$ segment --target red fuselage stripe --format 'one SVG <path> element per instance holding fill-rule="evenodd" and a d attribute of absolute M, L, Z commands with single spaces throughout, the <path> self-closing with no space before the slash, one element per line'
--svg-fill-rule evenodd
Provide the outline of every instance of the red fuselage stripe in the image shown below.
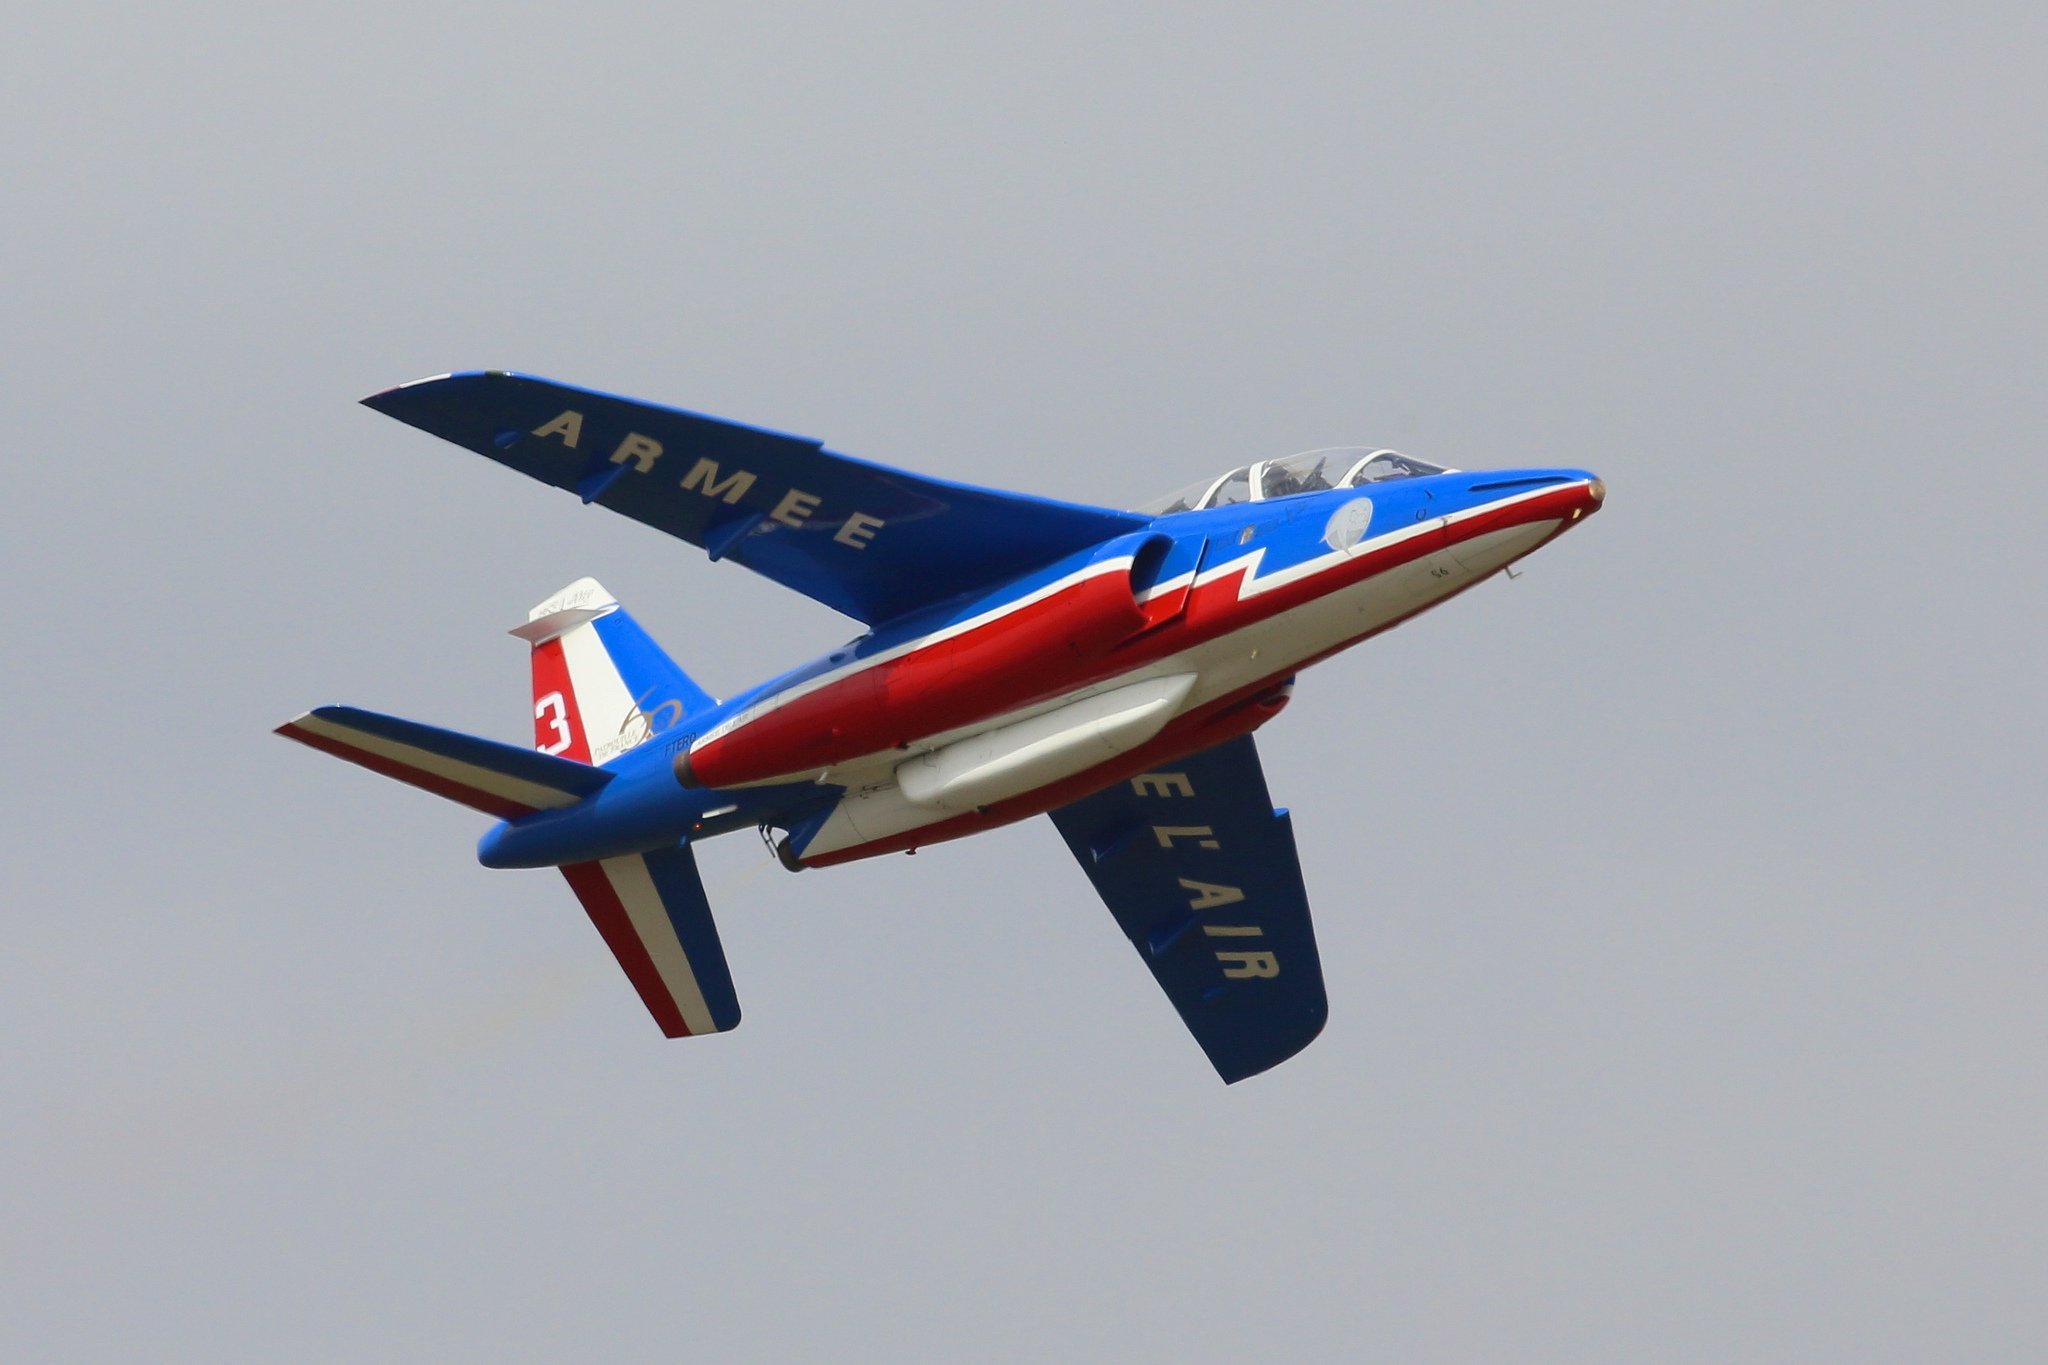
<path fill-rule="evenodd" d="M 1470 539 L 1521 524 L 1560 519 L 1589 501 L 1584 484 L 1572 484 L 1501 508 L 1490 509 L 1330 564 L 1311 574 L 1255 592 L 1254 560 L 1244 559 L 1185 593 L 1167 592 L 1143 605 L 1153 622 L 1120 645 L 1088 655 L 1041 648 L 1027 662 L 1013 659 L 1005 638 L 1031 639 L 1086 595 L 1125 581 L 1122 574 L 1099 574 L 944 641 L 934 642 L 790 700 L 694 750 L 691 765 L 705 786 L 735 785 L 808 772 L 1053 698 L 1166 658 Z"/>
<path fill-rule="evenodd" d="M 1307 666 L 1391 628 L 1482 582 L 1477 576 L 1415 610 L 1335 644 L 1180 717 L 1146 745 L 1072 777 L 970 813 L 938 821 L 899 834 L 802 860 L 805 866 L 829 866 L 951 840 L 1021 820 L 1078 799 L 1111 784 L 1256 728 L 1280 708 L 1252 709 L 1250 701 Z M 1500 510 L 1497 516 L 1472 518 L 1479 525 L 1465 535 L 1466 522 L 1454 524 L 1455 537 L 1433 531 L 1351 562 L 1368 562 L 1365 572 L 1344 573 L 1343 586 L 1474 538 L 1518 525 L 1555 520 L 1560 523 L 1543 544 L 1563 533 L 1572 508 L 1589 502 L 1583 485 L 1574 485 Z M 1351 566 L 1342 564 L 1275 590 L 1245 598 L 1237 596 L 1245 570 L 1230 573 L 1197 587 L 1187 615 L 1232 616 L 1226 625 L 1211 630 L 1198 623 L 1173 648 L 1182 649 L 1331 592 L 1330 574 Z M 1121 670 L 1158 656 L 1148 653 L 1145 660 L 1124 659 Z M 1197 599 L 1214 603 L 1197 609 Z M 1253 610 L 1232 612 L 1239 604 Z"/>

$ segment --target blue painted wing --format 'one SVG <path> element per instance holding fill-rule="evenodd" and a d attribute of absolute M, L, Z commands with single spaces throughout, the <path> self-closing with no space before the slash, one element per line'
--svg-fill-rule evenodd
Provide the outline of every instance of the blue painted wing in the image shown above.
<path fill-rule="evenodd" d="M 1030 570 L 1089 545 L 1147 524 L 1140 516 L 931 479 L 825 451 L 820 442 L 516 374 L 479 371 L 419 381 L 365 398 L 365 405 L 529 475 L 733 560 L 863 622 L 876 623 Z"/>
<path fill-rule="evenodd" d="M 1253 740 L 1246 735 L 1203 753 L 1172 762 L 1051 812 L 1051 818 L 1124 931 L 1224 1080 L 1230 1083 L 1268 1069 L 1306 1047 L 1324 1027 L 1327 1005 L 1317 948 L 1288 815 L 1272 808 Z"/>

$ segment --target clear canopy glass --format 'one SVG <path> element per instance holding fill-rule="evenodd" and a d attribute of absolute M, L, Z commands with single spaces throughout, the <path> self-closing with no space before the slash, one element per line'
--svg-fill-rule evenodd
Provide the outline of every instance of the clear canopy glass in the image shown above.
<path fill-rule="evenodd" d="M 1156 516 L 1250 501 L 1259 501 L 1364 484 L 1450 472 L 1441 467 L 1391 450 L 1339 446 L 1243 466 L 1146 503 L 1133 510 Z"/>

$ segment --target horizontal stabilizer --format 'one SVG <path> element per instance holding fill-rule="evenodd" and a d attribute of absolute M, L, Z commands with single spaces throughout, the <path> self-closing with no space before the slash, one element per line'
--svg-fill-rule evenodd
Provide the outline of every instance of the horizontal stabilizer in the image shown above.
<path fill-rule="evenodd" d="M 540 811 L 568 806 L 602 788 L 611 778 L 611 772 L 535 751 L 351 707 L 326 705 L 308 712 L 277 728 L 276 733 L 408 784 L 505 820 Z"/>
<path fill-rule="evenodd" d="M 562 866 L 562 872 L 665 1035 L 674 1038 L 731 1030 L 740 1022 L 740 1010 L 729 971 L 691 850 L 683 846 L 646 853 Z"/>

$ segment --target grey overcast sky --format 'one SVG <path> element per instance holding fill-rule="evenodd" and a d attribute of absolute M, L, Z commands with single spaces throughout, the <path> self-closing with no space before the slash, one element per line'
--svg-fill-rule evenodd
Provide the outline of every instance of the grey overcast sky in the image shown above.
<path fill-rule="evenodd" d="M 2038 1361 L 2048 1349 L 2048 853 L 2044 853 L 2043 377 L 2048 345 L 2048 11 L 2037 4 L 1391 5 L 84 5 L 25 0 L 0 47 L 0 370 L 9 448 L 0 1007 L 0 1355 L 28 1359 Z M 360 395 L 425 373 L 514 367 L 821 437 L 843 451 L 951 477 L 1122 506 L 1237 462 L 1331 443 L 1386 443 L 1459 467 L 1569 462 L 1609 479 L 1607 511 L 1503 580 L 1311 672 L 1261 744 L 1276 799 L 1294 808 L 1333 1004 L 1323 1039 L 1271 1075 L 1221 1087 L 1043 820 L 907 857 L 791 878 L 741 836 L 702 855 L 747 1017 L 729 1037 L 664 1043 L 557 876 L 478 869 L 476 817 L 269 736 L 303 706 L 342 700 L 515 740 L 527 734 L 524 647 L 501 632 L 574 576 L 601 577 L 710 689 L 724 695 L 853 633 L 825 609 L 354 406 Z"/>

